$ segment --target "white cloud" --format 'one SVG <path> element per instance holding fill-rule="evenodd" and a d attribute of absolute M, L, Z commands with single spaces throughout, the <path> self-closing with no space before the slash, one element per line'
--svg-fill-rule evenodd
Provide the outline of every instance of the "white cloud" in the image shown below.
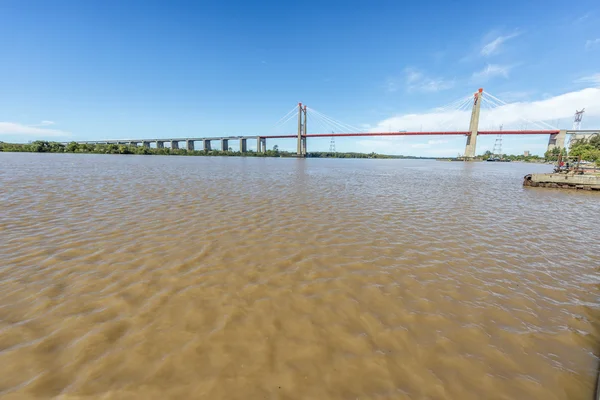
<path fill-rule="evenodd" d="M 591 75 L 582 77 L 576 80 L 575 79 L 575 83 L 591 84 L 596 86 L 600 86 L 600 73 L 596 73 Z"/>
<path fill-rule="evenodd" d="M 433 78 L 426 76 L 420 71 L 414 68 L 407 68 L 405 71 L 405 82 L 408 91 L 436 92 L 452 88 L 454 85 L 454 81 L 449 81 L 439 77 Z"/>
<path fill-rule="evenodd" d="M 30 125 L 34 127 L 38 127 L 54 125 L 55 123 L 54 121 L 46 120 L 42 120 L 39 124 L 32 125 Z"/>
<path fill-rule="evenodd" d="M 485 130 L 503 125 L 505 130 L 512 129 L 535 129 L 539 127 L 525 121 L 546 121 L 551 124 L 558 119 L 571 120 L 575 109 L 585 108 L 588 123 L 598 120 L 600 123 L 600 88 L 587 88 L 582 90 L 562 94 L 538 101 L 513 103 L 492 109 L 482 108 L 480 122 L 480 129 Z M 445 130 L 464 131 L 468 130 L 471 110 L 467 109 L 462 111 L 435 111 L 420 113 L 399 115 L 382 120 L 369 130 L 372 132 L 391 131 L 441 131 Z"/>
<path fill-rule="evenodd" d="M 509 76 L 509 72 L 512 68 L 512 66 L 501 65 L 493 64 L 489 64 L 481 70 L 476 72 L 472 74 L 472 79 L 477 81 L 482 82 L 486 81 L 493 77 L 500 76 L 506 78 Z"/>
<path fill-rule="evenodd" d="M 586 41 L 585 46 L 586 49 L 589 50 L 597 46 L 600 46 L 600 38 L 595 38 L 597 39 L 588 40 Z"/>
<path fill-rule="evenodd" d="M 494 54 L 499 52 L 501 45 L 507 41 L 516 37 L 521 34 L 517 32 L 510 35 L 504 36 L 499 36 L 490 42 L 483 46 L 480 53 L 484 56 L 490 56 Z"/>
<path fill-rule="evenodd" d="M 70 136 L 70 133 L 55 129 L 49 129 L 36 126 L 24 125 L 24 124 L 9 122 L 0 122 L 0 135 L 29 136 L 33 136 L 38 138 L 55 137 L 61 137 Z M 48 126 L 50 121 L 42 121 L 42 125 Z"/>

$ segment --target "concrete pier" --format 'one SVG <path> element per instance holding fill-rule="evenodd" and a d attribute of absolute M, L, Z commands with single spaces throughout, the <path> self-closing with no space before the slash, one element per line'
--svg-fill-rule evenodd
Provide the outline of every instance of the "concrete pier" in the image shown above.
<path fill-rule="evenodd" d="M 221 151 L 225 152 L 228 151 L 229 148 L 228 143 L 228 139 L 221 139 Z"/>
<path fill-rule="evenodd" d="M 194 141 L 192 140 L 187 140 L 186 143 L 186 147 L 188 151 L 194 151 Z"/>
<path fill-rule="evenodd" d="M 171 141 L 171 149 L 179 149 L 179 142 L 177 141 Z"/>
<path fill-rule="evenodd" d="M 128 144 L 129 146 L 136 147 L 138 146 L 138 142 L 134 141 L 130 141 Z"/>
<path fill-rule="evenodd" d="M 160 149 L 164 148 L 164 142 L 162 141 L 156 141 L 156 148 Z"/>
<path fill-rule="evenodd" d="M 204 140 L 203 143 L 203 147 L 204 151 L 211 151 L 211 141 L 209 140 Z"/>
<path fill-rule="evenodd" d="M 240 139 L 240 143 L 239 148 L 240 148 L 240 152 L 243 153 L 247 152 L 247 139 L 242 139 L 244 138 Z"/>
<path fill-rule="evenodd" d="M 261 151 L 259 152 L 265 153 L 267 151 L 266 142 L 266 138 L 260 138 L 261 146 Z"/>
<path fill-rule="evenodd" d="M 148 141 L 143 141 L 142 144 L 142 146 L 146 148 L 150 148 L 150 142 Z"/>
<path fill-rule="evenodd" d="M 589 190 L 600 190 L 600 174 L 576 174 L 554 173 L 550 173 L 548 174 L 531 174 L 524 177 L 523 186 L 540 187 Z"/>
<path fill-rule="evenodd" d="M 555 148 L 559 148 L 557 149 L 561 150 L 565 148 L 566 134 L 567 130 L 560 130 L 559 133 L 554 134 L 550 134 L 548 144 L 547 150 L 550 151 L 554 149 Z"/>

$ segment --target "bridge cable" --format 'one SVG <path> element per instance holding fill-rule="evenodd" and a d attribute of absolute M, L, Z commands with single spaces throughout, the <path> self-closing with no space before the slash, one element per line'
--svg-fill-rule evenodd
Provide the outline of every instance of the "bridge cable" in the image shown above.
<path fill-rule="evenodd" d="M 297 116 L 298 106 L 295 106 L 294 108 L 287 113 L 274 124 L 274 126 L 276 126 L 282 121 L 288 117 L 291 113 L 293 113 Z"/>
<path fill-rule="evenodd" d="M 549 129 L 556 130 L 557 128 L 553 126 L 542 121 L 532 121 L 520 115 L 517 115 L 517 118 L 522 121 L 532 125 L 538 129 L 544 130 Z M 494 108 L 497 108 L 506 106 L 510 106 L 511 104 L 506 103 L 496 98 L 492 95 L 488 98 L 484 97 L 484 103 L 486 101 L 495 106 Z"/>
<path fill-rule="evenodd" d="M 335 119 L 320 112 L 314 109 L 311 110 L 323 117 L 333 122 L 350 129 L 352 131 L 361 131 L 361 129 L 355 126 L 336 120 Z"/>
<path fill-rule="evenodd" d="M 349 124 L 343 123 L 332 118 L 316 110 L 311 108 L 312 111 L 324 118 L 331 121 L 333 123 L 335 123 L 341 126 L 345 126 L 347 128 L 345 129 L 350 129 L 350 131 L 355 130 L 353 131 L 359 132 L 364 131 L 361 129 L 356 127 Z"/>
<path fill-rule="evenodd" d="M 434 108 L 433 111 L 443 111 L 448 109 L 452 109 L 453 110 L 458 108 L 458 106 L 459 106 L 465 102 L 469 102 L 473 98 L 471 94 L 469 96 L 456 100 L 444 106 Z"/>
<path fill-rule="evenodd" d="M 308 126 L 311 126 L 313 122 L 319 125 L 323 131 L 323 133 L 328 133 L 329 129 L 325 126 L 323 124 L 320 119 L 317 119 L 315 115 L 312 113 L 307 113 L 307 117 L 310 121 L 312 123 Z"/>
<path fill-rule="evenodd" d="M 469 97 L 462 99 L 462 102 L 456 106 L 455 107 L 455 108 L 447 111 L 443 111 L 443 113 L 447 113 L 449 114 L 446 119 L 441 122 L 437 122 L 438 126 L 440 126 L 444 129 L 447 129 L 443 126 L 445 125 L 451 120 L 455 118 L 457 115 L 462 114 L 463 110 L 467 108 L 473 99 L 469 96 Z"/>
<path fill-rule="evenodd" d="M 482 105 L 486 104 L 489 108 L 492 111 L 498 108 L 503 107 L 509 104 L 502 104 L 488 97 L 488 98 L 484 97 L 483 100 Z M 518 129 L 526 130 L 528 124 L 532 124 L 535 128 L 540 129 L 547 129 L 547 128 L 540 124 L 533 121 L 531 121 L 519 115 L 517 115 L 517 119 L 521 122 L 525 122 L 525 127 L 517 128 Z"/>
<path fill-rule="evenodd" d="M 492 94 L 488 92 L 486 92 L 487 97 L 488 97 L 498 103 L 502 106 L 506 105 L 510 105 L 510 104 L 498 98 Z M 553 130 L 556 130 L 557 128 L 545 122 L 540 120 L 541 121 L 536 121 L 540 124 L 544 125 L 549 128 Z M 530 123 L 535 124 L 536 122 L 531 121 L 523 117 L 519 117 L 522 119 Z M 485 100 L 486 96 L 484 96 Z"/>
<path fill-rule="evenodd" d="M 284 121 L 277 126 L 275 126 L 271 129 L 274 130 L 278 129 L 280 128 L 286 124 L 288 122 L 294 118 L 297 118 L 297 113 L 295 114 L 293 114 L 288 117 L 287 120 Z"/>
<path fill-rule="evenodd" d="M 348 133 L 352 131 L 347 127 L 341 124 L 336 122 L 313 109 L 308 109 L 310 110 L 313 117 L 317 117 L 321 119 L 326 125 L 333 126 L 335 131 L 339 131 L 344 133 Z"/>
<path fill-rule="evenodd" d="M 348 125 L 341 123 L 313 109 L 311 109 L 314 115 L 315 115 L 327 122 L 337 128 L 335 129 L 337 130 L 345 133 L 349 133 L 356 129 L 356 128 L 348 126 Z"/>
<path fill-rule="evenodd" d="M 326 129 L 323 133 L 329 133 L 329 131 L 335 131 L 343 133 L 349 133 L 349 130 L 345 127 L 335 124 L 324 118 L 315 112 L 310 112 L 311 116 L 322 123 L 322 125 L 325 125 Z M 313 111 L 315 110 L 310 110 Z"/>

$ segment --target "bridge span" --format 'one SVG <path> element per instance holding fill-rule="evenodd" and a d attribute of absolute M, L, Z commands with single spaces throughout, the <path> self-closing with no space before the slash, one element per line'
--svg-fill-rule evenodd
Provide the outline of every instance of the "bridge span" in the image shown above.
<path fill-rule="evenodd" d="M 473 159 L 476 154 L 476 143 L 478 135 L 549 135 L 548 150 L 556 148 L 563 149 L 567 138 L 567 134 L 571 134 L 575 138 L 580 138 L 590 134 L 600 134 L 600 130 L 563 130 L 555 129 L 479 131 L 479 119 L 483 95 L 483 89 L 479 89 L 473 96 L 471 117 L 468 131 L 408 131 L 337 133 L 307 133 L 307 106 L 299 103 L 297 108 L 298 124 L 297 134 L 269 135 L 248 135 L 205 137 L 188 137 L 141 139 L 123 139 L 88 141 L 79 141 L 78 144 L 111 144 L 149 147 L 154 142 L 157 148 L 164 148 L 164 143 L 170 143 L 171 148 L 178 149 L 181 142 L 185 143 L 186 150 L 196 150 L 196 142 L 202 143 L 202 150 L 208 151 L 212 150 L 212 141 L 219 141 L 221 150 L 226 152 L 229 148 L 229 141 L 239 140 L 239 146 L 240 152 L 247 152 L 247 140 L 257 140 L 257 152 L 266 152 L 266 139 L 297 139 L 297 157 L 304 157 L 307 153 L 307 138 L 339 137 L 410 136 L 440 136 L 457 135 L 466 137 L 466 145 L 464 155 L 465 160 Z M 290 117 L 296 117 L 294 112 Z"/>

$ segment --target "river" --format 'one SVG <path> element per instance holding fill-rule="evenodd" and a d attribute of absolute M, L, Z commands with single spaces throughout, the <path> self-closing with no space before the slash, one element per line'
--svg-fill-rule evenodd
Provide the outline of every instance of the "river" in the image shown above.
<path fill-rule="evenodd" d="M 518 163 L 469 163 L 405 160 L 296 159 L 0 153 L 0 396 L 9 399 L 58 396 L 65 399 L 103 398 L 315 399 L 592 399 L 597 369 L 600 279 L 600 195 L 593 193 L 521 187 L 526 173 L 550 171 L 552 166 Z"/>

